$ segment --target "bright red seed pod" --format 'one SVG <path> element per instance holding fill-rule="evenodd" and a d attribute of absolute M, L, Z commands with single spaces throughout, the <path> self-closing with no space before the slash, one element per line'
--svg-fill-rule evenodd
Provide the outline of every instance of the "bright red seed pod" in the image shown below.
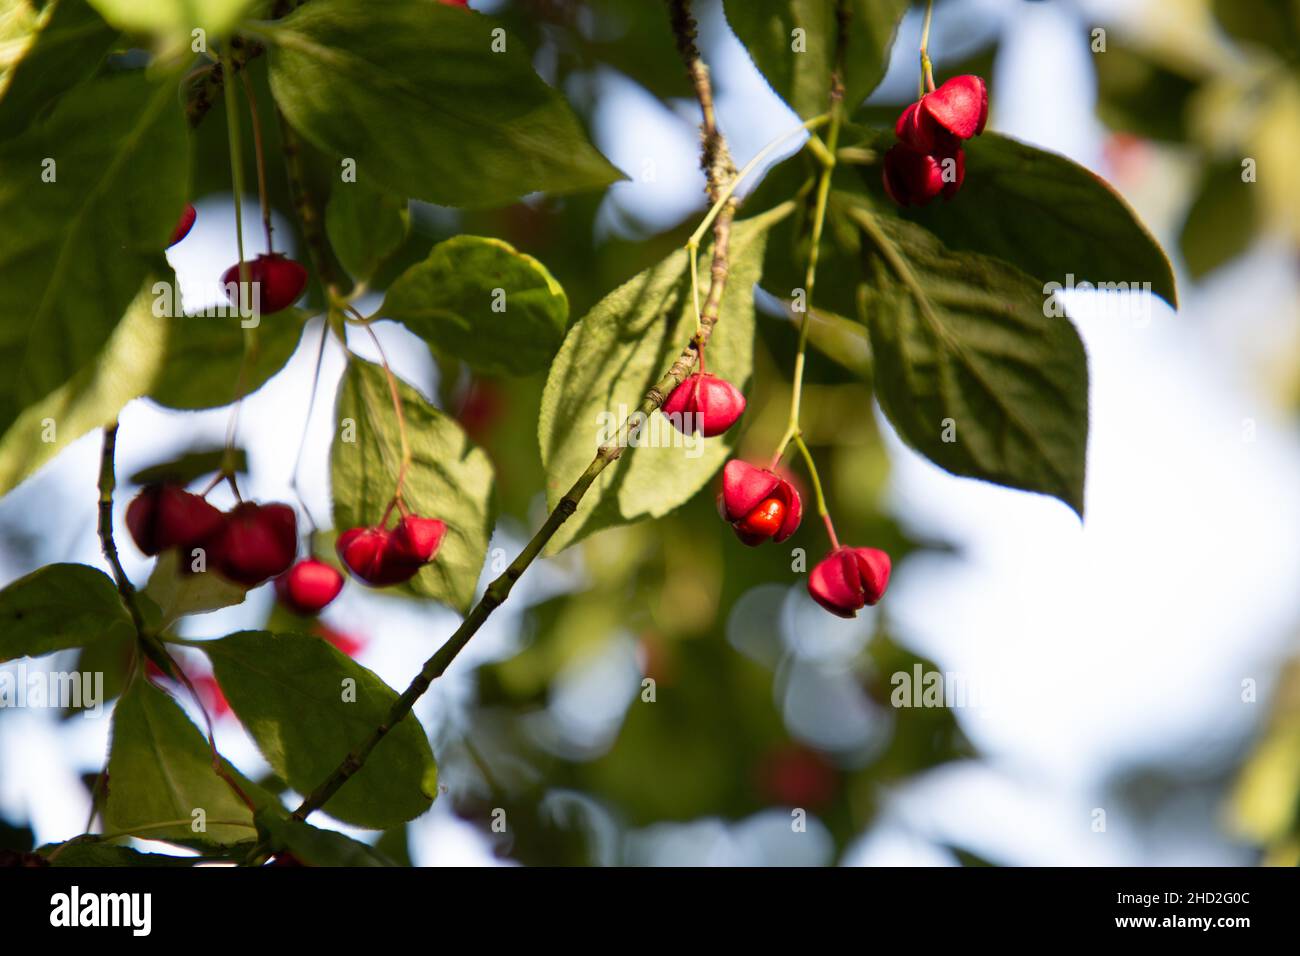
<path fill-rule="evenodd" d="M 445 523 L 435 518 L 426 518 L 415 515 L 405 515 L 392 532 L 392 557 L 398 560 L 413 561 L 419 565 L 427 564 L 434 559 L 447 530 Z"/>
<path fill-rule="evenodd" d="M 301 264 L 278 253 L 260 255 L 247 264 L 249 282 L 256 285 L 259 315 L 269 315 L 287 308 L 300 298 L 308 282 L 308 272 Z M 223 273 L 222 281 L 226 285 L 228 297 L 241 308 L 251 308 L 240 290 L 241 275 L 238 262 Z"/>
<path fill-rule="evenodd" d="M 841 547 L 834 550 L 813 568 L 808 579 L 808 592 L 821 606 L 840 617 L 851 618 L 864 606 L 875 605 L 882 597 L 888 585 L 891 569 L 890 557 L 880 549 Z"/>
<path fill-rule="evenodd" d="M 883 166 L 883 184 L 888 195 L 901 206 L 925 205 L 941 193 L 950 198 L 962 184 L 965 168 L 963 152 L 959 147 L 953 157 L 942 157 L 922 152 L 905 143 L 896 143 L 886 154 Z"/>
<path fill-rule="evenodd" d="M 223 527 L 225 515 L 199 495 L 193 494 L 174 484 L 157 484 L 144 487 L 128 507 L 126 513 L 126 523 L 139 549 L 145 554 L 151 556 L 174 547 L 186 548 L 202 543 L 217 534 Z"/>
<path fill-rule="evenodd" d="M 722 490 L 717 499 L 719 514 L 733 526 L 739 540 L 753 547 L 768 539 L 778 543 L 790 537 L 799 526 L 802 515 L 802 503 L 798 492 L 790 482 L 769 470 L 759 468 L 734 458 L 724 466 Z"/>
<path fill-rule="evenodd" d="M 285 607 L 302 616 L 314 616 L 335 599 L 341 591 L 344 581 L 342 574 L 333 566 L 313 558 L 297 562 L 274 581 L 278 598 Z"/>
<path fill-rule="evenodd" d="M 295 512 L 290 506 L 277 503 L 267 505 L 245 502 L 238 505 L 227 515 L 224 530 L 211 542 L 208 563 L 231 581 L 250 588 L 286 571 L 293 562 L 298 544 Z"/>
<path fill-rule="evenodd" d="M 713 437 L 726 431 L 740 418 L 746 408 L 746 398 L 730 381 L 708 373 L 697 373 L 689 376 L 675 388 L 663 404 L 661 410 L 678 429 L 686 434 L 693 434 L 698 428 L 704 437 Z"/>
<path fill-rule="evenodd" d="M 369 584 L 380 586 L 397 582 L 384 580 L 384 557 L 389 547 L 391 534 L 387 529 L 355 527 L 344 531 L 336 541 L 336 553 L 352 575 Z"/>
<path fill-rule="evenodd" d="M 895 127 L 896 138 L 900 141 L 923 153 L 949 155 L 960 146 L 960 139 L 945 128 L 926 110 L 922 108 L 922 102 L 918 101 L 909 105 L 900 115 Z"/>
<path fill-rule="evenodd" d="M 340 559 L 354 576 L 371 586 L 382 587 L 404 582 L 412 577 L 435 557 L 446 532 L 446 524 L 438 519 L 407 515 L 391 530 L 380 528 L 352 528 L 340 535 L 336 547 Z"/>
<path fill-rule="evenodd" d="M 192 204 L 187 204 L 171 234 L 167 247 L 170 248 L 184 239 L 191 229 L 196 219 L 196 211 Z"/>
<path fill-rule="evenodd" d="M 944 129 L 961 139 L 968 139 L 983 132 L 988 118 L 988 97 L 986 85 L 980 77 L 972 75 L 961 75 L 947 80 L 935 90 L 923 96 L 920 102 L 921 107 Z"/>

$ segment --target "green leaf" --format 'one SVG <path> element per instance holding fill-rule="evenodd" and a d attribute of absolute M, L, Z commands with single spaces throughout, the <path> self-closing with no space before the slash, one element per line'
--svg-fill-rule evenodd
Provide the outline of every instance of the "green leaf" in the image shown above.
<path fill-rule="evenodd" d="M 389 288 L 379 314 L 399 322 L 427 341 L 436 352 L 462 359 L 478 371 L 490 374 L 525 375 L 547 368 L 561 343 L 568 318 L 568 302 L 563 290 L 541 263 L 500 240 L 473 236 L 457 236 L 435 245 L 426 259 L 408 268 Z"/>
<path fill-rule="evenodd" d="M 230 404 L 237 398 L 242 373 L 244 395 L 253 393 L 285 366 L 299 343 L 308 314 L 299 309 L 288 309 L 262 318 L 254 330 L 244 329 L 238 316 L 177 316 L 154 320 L 165 329 L 160 334 L 164 343 L 163 362 L 148 395 L 155 401 L 168 408 L 190 410 L 210 408 Z M 252 351 L 245 366 L 245 335 L 252 332 Z"/>
<path fill-rule="evenodd" d="M 837 30 L 835 0 L 724 0 L 727 20 L 768 82 L 796 113 L 806 119 L 826 112 L 830 106 L 831 76 L 834 67 Z M 863 101 L 884 77 L 897 28 L 911 0 L 849 0 L 850 18 L 848 43 L 845 53 L 845 102 L 851 110 Z"/>
<path fill-rule="evenodd" d="M 326 210 L 326 226 L 330 243 L 340 262 L 357 281 L 367 281 L 384 260 L 397 249 L 406 237 L 409 227 L 408 203 L 406 199 L 363 181 L 338 183 L 333 186 Z"/>
<path fill-rule="evenodd" d="M 900 214 L 932 231 L 950 249 L 976 252 L 1005 260 L 1041 282 L 1067 283 L 1067 275 L 1109 289 L 1108 283 L 1151 284 L 1151 291 L 1177 307 L 1177 295 L 1172 267 L 1159 244 L 1120 195 L 1097 175 L 1061 156 L 994 133 L 987 133 L 966 142 L 966 172 L 961 191 L 950 201 L 936 201 L 925 207 L 905 210 Z M 883 195 L 879 165 L 864 168 L 863 178 L 884 208 L 897 208 Z M 892 131 L 879 131 L 876 144 L 882 155 L 894 139 Z"/>
<path fill-rule="evenodd" d="M 239 474 L 247 474 L 247 454 L 243 448 L 215 448 L 189 451 L 170 461 L 157 464 L 141 469 L 129 478 L 132 484 L 142 485 L 167 481 L 188 484 L 206 475 L 215 474 L 228 464 L 232 471 Z"/>
<path fill-rule="evenodd" d="M 108 771 L 108 795 L 105 812 L 106 824 L 110 830 L 134 833 L 153 839 L 205 842 L 226 845 L 255 839 L 252 813 L 228 783 L 213 769 L 211 749 L 205 737 L 170 696 L 138 676 L 125 692 L 115 708 Z M 222 760 L 225 770 L 252 799 L 255 788 Z M 203 809 L 204 830 L 195 830 L 195 810 Z M 186 821 L 163 827 L 154 826 L 174 821 Z"/>
<path fill-rule="evenodd" d="M 223 578 L 214 570 L 181 574 L 181 560 L 190 561 L 193 556 L 173 550 L 161 554 L 143 592 L 156 603 L 161 611 L 162 626 L 167 627 L 186 615 L 204 613 L 243 603 L 247 590 Z"/>
<path fill-rule="evenodd" d="M 1238 162 L 1228 161 L 1212 165 L 1205 170 L 1179 237 L 1179 243 L 1189 271 L 1194 278 L 1199 279 L 1245 252 L 1253 241 L 1261 219 L 1256 198 L 1257 186 L 1242 181 L 1242 168 Z"/>
<path fill-rule="evenodd" d="M 547 504 L 553 509 L 591 462 L 604 437 L 610 437 L 674 361 L 695 330 L 687 252 L 679 250 L 611 292 L 571 328 L 551 368 L 543 396 L 538 432 L 547 481 Z M 705 485 L 729 455 L 741 425 L 714 439 L 685 438 L 658 412 L 644 426 L 642 439 L 654 444 L 626 450 L 620 460 L 599 475 L 573 515 L 556 533 L 547 549 L 552 554 L 598 530 L 668 513 L 690 499 Z M 706 367 L 744 390 L 751 375 L 754 326 L 753 287 L 759 278 L 768 230 L 792 210 L 789 204 L 733 225 L 730 240 L 730 275 L 720 304 L 720 317 L 706 350 Z M 712 248 L 700 251 L 698 282 L 707 290 Z"/>
<path fill-rule="evenodd" d="M 196 858 L 141 852 L 126 846 L 103 842 L 95 839 L 83 840 L 75 839 L 64 843 L 48 844 L 41 847 L 39 853 L 47 859 L 57 853 L 49 864 L 54 867 L 98 868 L 103 867 L 192 867 L 200 861 Z"/>
<path fill-rule="evenodd" d="M 0 288 L 0 364 L 7 370 L 0 387 L 0 429 L 7 429 L 22 409 L 49 396 L 95 359 L 156 262 L 185 202 L 188 161 L 188 140 L 173 81 L 149 82 L 138 72 L 95 78 L 64 97 L 49 117 L 0 148 Z"/>
<path fill-rule="evenodd" d="M 0 18 L 0 110 L 0 137 L 7 138 L 15 135 L 37 116 L 42 108 L 94 72 L 116 37 L 116 32 L 108 27 L 84 0 L 55 0 L 39 11 L 27 0 L 8 3 Z"/>
<path fill-rule="evenodd" d="M 273 853 L 288 851 L 302 864 L 310 866 L 364 867 L 384 867 L 394 865 L 374 848 L 336 831 L 324 830 L 276 812 L 272 809 L 258 814 L 257 822 L 267 835 Z"/>
<path fill-rule="evenodd" d="M 109 22 L 124 30 L 170 35 L 179 42 L 183 40 L 188 47 L 191 29 L 203 28 L 214 40 L 227 32 L 260 0 L 89 0 Z"/>
<path fill-rule="evenodd" d="M 417 391 L 399 379 L 398 389 L 413 460 L 402 492 L 406 504 L 419 515 L 443 519 L 448 530 L 435 560 L 412 578 L 407 587 L 416 594 L 440 600 L 465 613 L 471 605 L 491 534 L 493 469 L 487 454 L 468 440 L 458 423 L 430 405 Z M 379 523 L 392 497 L 402 458 L 396 418 L 386 377 L 382 367 L 354 358 L 350 361 L 337 402 L 338 433 L 331 454 L 334 526 L 339 530 Z M 355 441 L 347 440 L 353 429 Z"/>
<path fill-rule="evenodd" d="M 561 193 L 603 188 L 621 176 L 592 146 L 567 104 L 533 72 L 529 51 L 495 19 L 428 0 L 313 0 L 280 22 L 259 25 L 272 47 L 270 65 L 273 94 L 290 122 L 321 147 L 356 160 L 359 176 L 376 176 L 392 191 L 442 204 L 473 207 L 499 206 L 534 191 Z"/>
<path fill-rule="evenodd" d="M 863 319 L 869 326 L 875 362 L 876 393 L 884 410 L 905 441 L 938 465 L 955 474 L 1058 497 L 1082 516 L 1088 423 L 1088 374 L 1084 348 L 1068 318 L 1048 315 L 1047 302 L 1037 281 L 995 258 L 949 250 L 938 239 L 915 224 L 854 209 L 850 214 L 864 230 L 864 243 L 873 250 L 861 296 Z"/>
<path fill-rule="evenodd" d="M 201 644 L 231 705 L 273 768 L 295 789 L 306 794 L 324 781 L 355 746 L 360 745 L 378 725 L 385 723 L 397 695 L 375 675 L 316 636 L 246 631 Z M 358 773 L 326 804 L 325 811 L 340 820 L 367 828 L 381 829 L 409 820 L 427 811 L 436 793 L 436 765 L 423 728 L 412 714 L 390 729 Z"/>
<path fill-rule="evenodd" d="M 16 580 L 0 591 L 0 662 L 25 656 L 34 657 L 120 635 L 125 629 L 133 633 L 133 624 L 112 580 L 101 571 L 82 564 L 51 564 Z"/>
<path fill-rule="evenodd" d="M 146 393 L 162 367 L 162 353 L 157 343 L 157 321 L 151 313 L 151 278 L 147 278 L 139 295 L 134 299 L 97 358 L 77 372 L 69 381 L 24 410 L 0 436 L 0 496 L 8 492 L 53 458 L 63 448 L 86 433 L 115 421 L 122 407 L 132 399 Z"/>

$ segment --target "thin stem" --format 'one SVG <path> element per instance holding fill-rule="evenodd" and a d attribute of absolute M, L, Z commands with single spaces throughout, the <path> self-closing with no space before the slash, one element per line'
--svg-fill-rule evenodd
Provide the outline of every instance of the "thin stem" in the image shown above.
<path fill-rule="evenodd" d="M 593 460 L 553 509 L 533 537 L 502 574 L 492 582 L 450 638 L 426 661 L 425 665 L 391 707 L 388 717 L 314 790 L 306 796 L 292 816 L 300 821 L 322 806 L 364 765 L 365 761 L 392 728 L 409 714 L 416 701 L 446 669 L 496 608 L 506 601 L 513 587 L 565 521 L 575 513 L 579 503 L 603 470 L 620 457 L 624 446 L 620 439 L 632 422 L 652 414 L 691 371 L 708 340 L 718 316 L 717 308 L 729 274 L 728 252 L 731 220 L 730 189 L 717 178 L 727 166 L 726 151 L 719 135 L 714 163 L 709 164 L 710 195 L 715 197 L 714 258 L 709 292 L 701 316 L 701 327 L 665 373 L 646 393 L 637 410 L 624 421 L 617 435 L 598 449 Z M 707 85 L 707 71 L 691 69 L 690 60 L 698 57 L 692 42 L 694 23 L 685 0 L 673 0 L 671 10 L 679 47 L 693 75 L 702 76 L 706 95 L 696 86 L 702 108 L 707 118 L 711 110 L 712 97 Z M 254 860 L 266 848 L 259 845 L 249 857 Z"/>
<path fill-rule="evenodd" d="M 235 300 L 242 306 L 253 303 L 255 299 L 252 293 L 249 266 L 245 259 L 244 242 L 242 226 L 242 203 L 245 187 L 241 136 L 237 95 L 232 84 L 224 84 L 225 101 L 232 176 L 235 200 L 234 204 L 238 255 L 239 288 Z M 235 386 L 235 399 L 228 422 L 222 472 L 228 476 L 233 475 L 233 452 L 248 367 L 256 346 L 256 329 L 244 327 L 244 350 Z M 223 54 L 222 63 L 229 63 L 227 55 Z"/>
<path fill-rule="evenodd" d="M 249 108 L 253 131 L 259 200 L 268 253 L 273 253 L 272 225 L 266 176 L 262 134 L 261 126 L 256 104 L 256 99 L 252 84 L 247 73 L 242 73 L 244 91 Z"/>
<path fill-rule="evenodd" d="M 801 410 L 802 387 L 820 246 L 834 168 L 842 114 L 839 99 L 833 101 L 826 144 L 826 155 L 818 181 L 811 230 L 809 257 L 805 275 L 804 310 L 800 321 L 798 342 L 794 367 L 790 410 L 786 429 L 777 445 L 772 458 L 772 467 L 779 463 L 790 441 L 798 435 Z"/>
<path fill-rule="evenodd" d="M 919 82 L 919 91 L 922 96 L 928 91 L 933 91 L 935 87 L 932 69 L 932 63 L 928 51 L 928 46 L 933 10 L 933 0 L 927 0 L 926 10 L 924 18 L 919 53 L 922 73 Z"/>
<path fill-rule="evenodd" d="M 323 358 L 330 331 L 328 317 L 323 315 L 321 336 L 316 355 L 314 372 L 307 405 L 307 411 L 293 468 L 291 474 L 290 486 L 308 518 L 314 533 L 319 528 L 299 488 L 299 474 L 315 403 L 323 364 Z"/>
<path fill-rule="evenodd" d="M 121 564 L 114 538 L 113 497 L 115 490 L 115 450 L 119 424 L 115 421 L 104 428 L 98 486 L 98 531 L 102 551 L 110 567 L 118 591 L 128 611 L 138 634 L 146 633 L 146 626 L 136 600 L 136 592 Z"/>
<path fill-rule="evenodd" d="M 402 456 L 393 496 L 380 522 L 380 526 L 385 526 L 395 506 L 400 507 L 402 502 L 402 491 L 411 461 L 411 453 L 406 430 L 404 415 L 396 378 L 392 372 L 383 349 L 369 322 L 363 325 L 379 353 L 381 363 L 386 377 L 395 413 Z"/>
<path fill-rule="evenodd" d="M 811 453 L 803 439 L 801 434 L 796 434 L 793 440 L 805 461 L 813 486 L 817 510 L 825 525 L 833 549 L 838 549 L 840 545 L 827 506 L 818 471 Z"/>

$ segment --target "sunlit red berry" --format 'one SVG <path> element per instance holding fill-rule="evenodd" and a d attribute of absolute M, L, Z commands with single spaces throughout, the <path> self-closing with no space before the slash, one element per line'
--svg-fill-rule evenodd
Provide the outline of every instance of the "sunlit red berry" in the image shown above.
<path fill-rule="evenodd" d="M 312 616 L 318 613 L 338 596 L 344 584 L 343 575 L 333 566 L 312 557 L 298 562 L 275 580 L 276 593 L 282 605 L 302 616 Z"/>
<path fill-rule="evenodd" d="M 888 585 L 891 571 L 890 557 L 880 549 L 841 547 L 832 552 L 811 570 L 808 582 L 809 593 L 820 605 L 838 616 L 849 618 L 855 617 L 858 610 L 865 606 L 875 605 L 882 597 Z"/>
<path fill-rule="evenodd" d="M 717 499 L 719 513 L 730 523 L 741 541 L 751 547 L 770 539 L 779 543 L 792 535 L 799 525 L 802 517 L 802 503 L 799 494 L 790 482 L 769 470 L 759 468 L 739 460 L 730 460 L 724 468 L 722 490 Z M 767 503 L 772 500 L 781 507 L 779 514 Z"/>
<path fill-rule="evenodd" d="M 713 437 L 726 431 L 740 418 L 746 407 L 746 398 L 731 382 L 709 373 L 699 373 L 688 376 L 669 396 L 660 409 L 678 429 L 688 435 L 698 430 L 706 437 Z"/>
<path fill-rule="evenodd" d="M 227 515 L 224 529 L 209 545 L 208 564 L 231 581 L 251 588 L 288 570 L 297 552 L 296 514 L 289 506 L 277 503 L 265 505 L 245 502 L 238 505 Z"/>

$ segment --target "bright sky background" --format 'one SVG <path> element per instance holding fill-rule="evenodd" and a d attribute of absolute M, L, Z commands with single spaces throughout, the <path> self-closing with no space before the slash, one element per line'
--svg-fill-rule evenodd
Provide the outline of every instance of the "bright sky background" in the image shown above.
<path fill-rule="evenodd" d="M 1257 376 L 1259 356 L 1295 340 L 1297 291 L 1286 250 L 1264 246 L 1196 288 L 1181 275 L 1179 315 L 1156 302 L 1145 324 L 1073 301 L 1092 376 L 1086 525 L 1056 501 L 945 475 L 889 437 L 894 470 L 889 505 L 912 527 L 956 542 L 958 555 L 910 560 L 896 575 L 887 606 L 900 640 L 982 687 L 1037 689 L 1033 699 L 999 697 L 958 717 L 986 758 L 979 766 L 938 770 L 895 793 L 880 823 L 851 851 L 851 862 L 866 864 L 952 863 L 933 841 L 953 841 L 1000 861 L 1025 864 L 1238 863 L 1246 859 L 1199 817 L 1193 827 L 1150 833 L 1106 801 L 1106 777 L 1131 762 L 1220 760 L 1263 717 L 1277 660 L 1296 649 L 1300 555 L 1300 440 Z M 990 128 L 1063 153 L 1105 175 L 1102 129 L 1094 117 L 1087 21 L 1071 5 L 971 0 L 1004 26 Z M 629 82 L 606 77 L 594 124 L 597 144 L 635 180 L 614 187 L 597 228 L 616 231 L 627 217 L 656 229 L 674 225 L 700 203 L 693 103 L 671 112 Z M 60 729 L 49 711 L 8 712 L 0 724 L 0 815 L 32 819 L 42 842 L 82 832 L 87 808 L 76 774 L 103 759 L 110 721 L 76 719 Z M 0 505 L 0 522 L 25 532 L 49 534 L 38 559 L 98 562 L 93 489 L 99 438 L 82 439 Z M 815 825 L 806 840 L 791 841 L 784 812 L 727 825 L 716 821 L 659 828 L 632 841 L 634 857 L 649 862 L 703 863 L 824 862 L 830 845 Z M 240 437 L 250 449 L 253 498 L 284 498 L 302 424 L 312 349 L 303 349 L 285 373 L 246 404 Z M 414 607 L 349 587 L 325 619 L 345 629 L 382 612 L 386 626 L 359 659 L 399 688 L 458 620 L 450 611 Z M 718 114 L 739 163 L 798 122 L 765 86 L 738 44 L 706 18 L 705 36 L 719 89 Z M 571 568 L 541 563 L 416 710 L 428 727 L 456 714 L 469 689 L 465 662 L 508 654 L 521 608 L 570 581 Z M 137 401 L 122 415 L 122 476 L 202 436 L 220 442 L 227 413 L 169 414 Z M 189 305 L 202 306 L 204 287 L 235 257 L 232 208 L 217 197 L 202 204 L 192 237 L 170 253 Z M 485 843 L 441 801 L 411 829 L 416 863 L 492 863 Z M 1168 249 L 1174 249 L 1180 168 L 1159 166 L 1122 188 Z M 799 652 L 831 677 L 871 622 L 845 626 L 801 613 L 796 601 L 785 618 L 832 650 Z M 303 475 L 307 500 L 322 519 L 328 514 L 326 481 L 332 388 L 319 395 Z M 397 371 L 428 392 L 433 374 L 426 352 L 389 327 L 384 342 Z M 271 596 L 265 588 L 244 606 L 200 618 L 192 633 L 213 636 L 257 622 Z M 913 86 L 919 19 L 907 20 L 886 86 L 902 90 Z M 218 743 L 244 769 L 256 772 L 261 759 L 241 731 L 226 723 Z M 620 644 L 595 672 L 607 685 L 629 679 Z M 492 545 L 514 552 L 524 528 L 500 529 Z M 1246 677 L 1259 681 L 1260 703 L 1241 704 L 1240 685 Z M 128 554 L 127 571 L 142 582 L 149 564 Z M 1107 809 L 1107 833 L 1092 833 L 1092 811 Z M 0 582 L 31 569 L 0 562 Z M 567 717 L 608 727 L 610 713 Z M 51 501 L 64 510 L 53 532 L 47 531 Z M 938 17 L 931 49 L 950 42 Z M 326 380 L 342 368 L 340 354 L 331 350 Z M 649 161 L 657 172 L 653 181 L 635 179 Z"/>

